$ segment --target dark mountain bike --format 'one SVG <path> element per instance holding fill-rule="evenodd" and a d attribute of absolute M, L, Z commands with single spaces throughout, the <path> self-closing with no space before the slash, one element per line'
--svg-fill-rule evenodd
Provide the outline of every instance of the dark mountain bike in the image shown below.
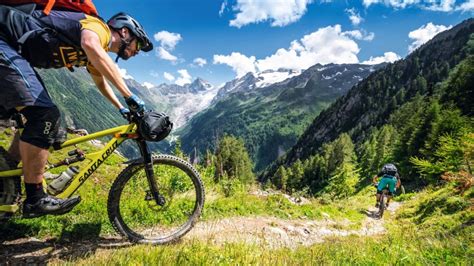
<path fill-rule="evenodd" d="M 382 191 L 382 193 L 379 200 L 379 205 L 377 215 L 380 218 L 382 218 L 385 210 L 386 209 L 387 199 L 388 194 L 389 190 L 386 188 L 385 187 Z"/>
<path fill-rule="evenodd" d="M 200 217 L 204 204 L 204 187 L 199 174 L 190 163 L 180 158 L 164 154 L 153 155 L 144 138 L 136 128 L 144 114 L 133 113 L 130 119 L 130 124 L 108 129 L 88 135 L 82 136 L 68 140 L 61 145 L 58 149 L 65 149 L 81 143 L 107 136 L 113 137 L 100 151 L 88 153 L 76 148 L 68 152 L 68 157 L 56 162 L 48 164 L 46 171 L 59 167 L 80 164 L 79 171 L 69 182 L 64 189 L 55 196 L 61 198 L 70 198 L 79 188 L 125 140 L 131 139 L 135 141 L 141 153 L 140 158 L 127 162 L 128 166 L 117 176 L 109 192 L 107 207 L 109 219 L 116 231 L 133 242 L 157 244 L 164 244 L 177 240 L 191 230 Z M 6 151 L 2 148 L 0 152 L 0 164 L 5 167 L 0 169 L 0 219 L 5 220 L 20 212 L 23 199 L 21 191 L 21 183 L 22 169 L 8 161 Z M 50 153 L 56 152 L 52 147 Z"/>

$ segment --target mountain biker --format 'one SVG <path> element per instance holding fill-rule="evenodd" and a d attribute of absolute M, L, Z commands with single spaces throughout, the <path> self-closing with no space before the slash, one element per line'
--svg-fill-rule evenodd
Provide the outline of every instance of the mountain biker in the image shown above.
<path fill-rule="evenodd" d="M 388 186 L 389 191 L 388 193 L 386 207 L 388 207 L 391 199 L 395 190 L 400 187 L 401 183 L 397 168 L 394 164 L 389 163 L 384 165 L 379 173 L 373 177 L 373 183 L 376 184 L 379 177 L 382 177 L 378 183 L 377 188 L 376 199 L 376 203 L 375 207 L 379 208 L 379 201 L 382 194 L 382 190 Z"/>
<path fill-rule="evenodd" d="M 26 199 L 23 205 L 23 217 L 36 217 L 48 214 L 62 214 L 69 211 L 80 202 L 80 198 L 61 199 L 45 194 L 42 183 L 44 171 L 48 156 L 48 149 L 52 144 L 58 133 L 60 117 L 60 112 L 51 99 L 40 77 L 33 67 L 44 68 L 53 68 L 68 67 L 72 72 L 72 66 L 86 66 L 89 73 L 98 89 L 125 117 L 131 112 L 121 104 L 107 81 L 111 82 L 124 98 L 129 108 L 135 111 L 144 110 L 144 102 L 130 91 L 122 78 L 117 66 L 106 52 L 117 53 L 116 63 L 120 57 L 125 60 L 138 54 L 139 50 L 147 52 L 154 48 L 143 28 L 136 20 L 126 13 L 118 13 L 105 22 L 99 18 L 78 12 L 52 10 L 48 16 L 38 10 L 23 12 L 19 8 L 0 5 L 0 84 L 2 84 L 0 92 L 0 115 L 5 119 L 17 112 L 21 113 L 26 119 L 25 127 L 20 137 L 11 143 L 10 154 L 18 161 L 22 160 L 26 193 Z"/>

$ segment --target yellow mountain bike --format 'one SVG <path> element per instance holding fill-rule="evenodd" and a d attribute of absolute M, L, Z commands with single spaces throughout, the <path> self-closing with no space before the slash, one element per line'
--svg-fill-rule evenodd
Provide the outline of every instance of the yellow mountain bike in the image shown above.
<path fill-rule="evenodd" d="M 199 218 L 203 208 L 205 194 L 203 184 L 198 173 L 191 164 L 180 158 L 174 156 L 162 154 L 156 155 L 152 154 L 149 147 L 137 127 L 142 115 L 134 113 L 130 119 L 130 124 L 108 129 L 102 131 L 68 140 L 57 149 L 75 148 L 68 152 L 67 158 L 48 164 L 46 171 L 65 165 L 81 165 L 79 171 L 56 197 L 63 198 L 70 198 L 79 188 L 125 140 L 130 139 L 136 141 L 142 157 L 127 162 L 128 166 L 116 177 L 109 192 L 107 206 L 109 219 L 116 231 L 133 242 L 157 244 L 169 243 L 178 239 L 190 231 Z M 22 169 L 9 164 L 10 170 L 0 171 L 0 219 L 4 220 L 14 216 L 20 216 L 22 200 L 21 185 Z M 74 147 L 74 145 L 108 136 L 113 137 L 100 151 L 88 153 Z M 0 160 L 7 164 L 4 148 Z M 54 153 L 55 149 L 51 148 L 50 152 Z"/>

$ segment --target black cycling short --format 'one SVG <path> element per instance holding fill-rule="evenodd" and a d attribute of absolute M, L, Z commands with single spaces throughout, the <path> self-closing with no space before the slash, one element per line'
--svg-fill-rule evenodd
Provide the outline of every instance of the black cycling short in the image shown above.
<path fill-rule="evenodd" d="M 19 111 L 25 116 L 26 120 L 25 127 L 21 135 L 20 139 L 25 142 L 40 148 L 48 149 L 56 140 L 57 135 L 59 130 L 60 120 L 60 113 L 57 107 L 43 107 L 30 106 Z"/>
<path fill-rule="evenodd" d="M 0 82 L 1 86 L 0 91 L 0 105 L 6 110 L 10 110 L 22 106 L 55 107 L 41 79 L 28 61 L 24 58 L 6 42 L 0 39 Z"/>
<path fill-rule="evenodd" d="M 0 118 L 7 119 L 15 112 L 17 107 L 24 107 L 20 112 L 24 115 L 27 120 L 25 127 L 20 139 L 23 141 L 38 147 L 46 149 L 52 145 L 58 131 L 59 125 L 60 114 L 58 109 L 51 99 L 41 79 L 29 62 L 24 58 L 6 42 L 0 39 Z"/>

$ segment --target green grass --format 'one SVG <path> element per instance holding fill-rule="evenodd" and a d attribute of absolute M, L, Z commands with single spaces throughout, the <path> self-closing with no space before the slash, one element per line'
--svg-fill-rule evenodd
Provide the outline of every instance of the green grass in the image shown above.
<path fill-rule="evenodd" d="M 472 226 L 472 206 L 464 204 L 472 199 L 473 188 L 460 197 L 451 186 L 447 185 L 441 188 L 431 188 L 418 194 L 413 199 L 407 200 L 395 216 L 385 220 L 385 225 L 388 229 L 388 234 L 370 237 L 349 236 L 329 238 L 326 242 L 308 247 L 301 247 L 294 249 L 282 248 L 273 250 L 264 245 L 226 244 L 219 246 L 205 240 L 188 240 L 174 245 L 160 246 L 139 245 L 120 249 L 105 249 L 81 258 L 67 261 L 55 260 L 52 264 L 97 265 L 135 265 L 139 264 L 154 265 L 265 265 L 403 265 L 471 265 L 474 258 L 474 234 Z M 361 195 L 350 199 L 349 203 L 364 202 L 368 199 Z M 305 208 L 292 206 L 293 213 L 302 213 Z M 268 204 L 272 205 L 281 200 L 270 199 Z M 266 201 L 254 209 L 265 208 Z M 241 209 L 233 213 L 247 214 Z M 448 212 L 454 205 L 458 209 Z M 283 208 L 289 208 L 286 204 L 282 204 Z M 333 211 L 339 208 L 332 207 Z M 232 205 L 232 199 L 228 199 Z"/>
<path fill-rule="evenodd" d="M 76 257 L 59 257 L 50 262 L 54 264 L 104 265 L 115 264 L 124 265 L 135 264 L 235 265 L 257 264 L 262 265 L 305 265 L 326 264 L 385 265 L 389 264 L 416 265 L 471 265 L 474 258 L 474 242 L 472 200 L 474 193 L 473 187 L 460 196 L 451 185 L 447 184 L 442 187 L 431 187 L 419 193 L 406 194 L 395 198 L 404 204 L 395 215 L 387 215 L 384 220 L 388 233 L 382 236 L 361 237 L 355 236 L 332 238 L 323 243 L 295 249 L 284 249 L 271 250 L 266 246 L 260 245 L 232 244 L 216 245 L 206 239 L 198 240 L 186 240 L 177 244 L 162 246 L 135 245 L 130 247 L 94 250 Z M 237 184 L 230 196 L 226 197 L 222 186 L 213 183 L 212 171 L 205 169 L 199 169 L 206 187 L 207 199 L 202 217 L 203 222 L 238 216 L 260 217 L 265 216 L 286 219 L 322 219 L 328 217 L 332 220 L 350 220 L 349 229 L 358 229 L 366 216 L 367 207 L 373 203 L 374 191 L 367 187 L 354 196 L 346 200 L 329 201 L 322 198 L 312 199 L 306 205 L 297 205 L 290 202 L 282 195 L 258 196 L 251 193 L 256 188 Z M 108 192 L 113 180 L 124 167 L 122 157 L 114 153 L 78 191 L 84 200 L 69 214 L 55 217 L 51 216 L 33 219 L 14 219 L 0 226 L 2 240 L 12 240 L 20 237 L 55 238 L 58 243 L 72 243 L 84 241 L 101 241 L 100 236 L 115 234 L 108 220 L 106 207 Z M 80 147 L 88 151 L 94 147 L 88 145 Z M 67 150 L 55 155 L 64 155 Z"/>
<path fill-rule="evenodd" d="M 202 241 L 187 242 L 168 246 L 135 246 L 123 249 L 103 250 L 83 259 L 68 262 L 75 265 L 136 265 L 140 264 L 151 265 L 284 265 L 391 265 L 395 264 L 408 265 L 469 265 L 473 258 L 472 247 L 467 243 L 459 239 L 450 237 L 445 239 L 433 238 L 428 239 L 413 227 L 405 227 L 397 230 L 393 229 L 387 236 L 370 238 L 352 236 L 345 238 L 333 238 L 326 242 L 308 247 L 300 247 L 294 250 L 285 248 L 272 250 L 267 247 L 258 245 L 232 244 L 226 244 L 222 246 L 218 246 Z M 62 260 L 55 263 L 64 263 Z"/>

